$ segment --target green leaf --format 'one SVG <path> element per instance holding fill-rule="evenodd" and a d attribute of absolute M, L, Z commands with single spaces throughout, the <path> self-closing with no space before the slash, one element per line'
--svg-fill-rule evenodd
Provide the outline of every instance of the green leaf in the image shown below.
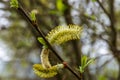
<path fill-rule="evenodd" d="M 32 10 L 30 14 L 30 17 L 32 21 L 36 21 L 36 15 L 35 17 L 36 11 L 34 10 Z"/>
<path fill-rule="evenodd" d="M 84 66 L 87 62 L 87 58 L 88 60 L 87 56 L 83 56 L 81 62 L 81 66 Z"/>
<path fill-rule="evenodd" d="M 81 66 L 79 66 L 79 69 L 80 73 L 83 73 L 85 69 L 88 65 L 94 61 L 94 59 L 90 59 L 89 61 L 87 56 L 83 56 L 81 60 Z"/>
<path fill-rule="evenodd" d="M 56 6 L 59 12 L 60 11 L 62 14 L 64 12 L 66 8 L 65 3 L 64 5 L 62 0 L 57 0 L 56 5 Z"/>
<path fill-rule="evenodd" d="M 45 47 L 43 48 L 48 48 L 47 44 L 46 43 L 42 37 L 38 37 L 38 41 Z"/>
<path fill-rule="evenodd" d="M 20 7 L 18 5 L 18 0 L 11 0 L 10 3 L 10 7 L 16 8 Z"/>
<path fill-rule="evenodd" d="M 87 62 L 84 66 L 84 68 L 88 66 L 88 65 L 94 61 L 94 59 L 91 59 L 88 61 Z"/>
<path fill-rule="evenodd" d="M 79 68 L 80 73 L 83 73 L 84 71 L 84 70 L 80 65 Z"/>

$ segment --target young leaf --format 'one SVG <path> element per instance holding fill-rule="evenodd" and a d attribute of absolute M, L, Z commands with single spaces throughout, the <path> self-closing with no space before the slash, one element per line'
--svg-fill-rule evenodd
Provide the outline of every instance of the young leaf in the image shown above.
<path fill-rule="evenodd" d="M 80 65 L 79 68 L 80 73 L 83 73 L 84 71 L 84 70 Z"/>
<path fill-rule="evenodd" d="M 83 73 L 85 69 L 88 65 L 94 61 L 94 59 L 90 59 L 89 61 L 87 56 L 83 56 L 81 60 L 81 66 L 79 66 L 79 69 L 80 73 Z"/>
<path fill-rule="evenodd" d="M 66 8 L 67 7 L 63 4 L 62 0 L 57 0 L 56 4 L 58 11 L 60 11 L 62 14 Z"/>
<path fill-rule="evenodd" d="M 46 43 L 42 37 L 38 37 L 38 41 L 46 48 L 48 48 L 47 44 Z"/>
<path fill-rule="evenodd" d="M 82 67 L 84 67 L 84 66 L 87 62 L 87 56 L 83 56 L 81 62 Z"/>
<path fill-rule="evenodd" d="M 91 59 L 88 61 L 87 62 L 84 66 L 85 67 L 86 67 L 95 60 L 93 59 Z"/>
<path fill-rule="evenodd" d="M 36 21 L 36 15 L 35 17 L 36 11 L 34 10 L 32 10 L 30 14 L 30 17 L 32 21 Z"/>
<path fill-rule="evenodd" d="M 19 7 L 18 2 L 18 0 L 11 0 L 10 3 L 10 7 L 16 8 L 17 9 Z"/>

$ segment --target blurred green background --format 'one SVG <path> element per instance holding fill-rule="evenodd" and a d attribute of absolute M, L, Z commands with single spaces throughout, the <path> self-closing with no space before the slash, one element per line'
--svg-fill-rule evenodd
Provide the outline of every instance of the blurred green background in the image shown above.
<path fill-rule="evenodd" d="M 28 12 L 35 10 L 37 11 L 37 21 L 41 30 L 43 31 L 45 35 L 52 29 L 57 26 L 60 25 L 76 24 L 83 27 L 83 32 L 81 36 L 81 39 L 79 40 L 70 41 L 60 46 L 54 46 L 55 49 L 64 60 L 68 62 L 68 63 L 73 69 L 79 73 L 77 70 L 79 68 L 80 62 L 80 56 L 82 55 L 86 55 L 90 58 L 95 58 L 95 62 L 88 66 L 83 76 L 85 80 L 120 80 L 120 0 L 19 0 L 24 9 Z M 32 69 L 32 65 L 36 63 L 40 63 L 40 57 L 39 57 L 41 49 L 42 49 L 42 45 L 40 45 L 36 39 L 39 35 L 25 19 L 18 11 L 12 8 L 10 8 L 9 0 L 0 0 L 0 80 L 77 80 L 77 78 L 73 75 L 66 69 L 64 69 L 56 76 L 52 78 L 48 79 L 44 79 L 39 77 L 34 74 Z M 53 53 L 51 51 L 50 57 L 51 63 L 54 64 L 58 63 L 59 61 Z"/>

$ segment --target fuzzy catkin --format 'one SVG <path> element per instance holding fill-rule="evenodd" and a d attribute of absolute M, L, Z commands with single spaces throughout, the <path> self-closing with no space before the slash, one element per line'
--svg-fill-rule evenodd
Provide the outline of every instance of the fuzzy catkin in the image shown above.
<path fill-rule="evenodd" d="M 59 26 L 54 29 L 48 33 L 46 37 L 48 41 L 52 44 L 61 44 L 70 40 L 72 40 L 79 39 L 82 31 L 82 27 L 75 25 L 70 25 L 66 26 Z"/>
<path fill-rule="evenodd" d="M 45 68 L 50 68 L 51 66 L 51 64 L 50 64 L 48 56 L 49 56 L 49 49 L 47 48 L 43 48 L 41 52 L 41 56 L 40 54 L 42 66 Z"/>
<path fill-rule="evenodd" d="M 34 63 L 33 68 L 34 73 L 40 77 L 45 78 L 49 78 L 54 76 L 57 75 L 57 74 L 59 70 L 60 69 L 64 68 L 64 65 L 62 64 L 58 64 L 54 66 L 52 66 L 49 68 L 45 68 L 40 64 L 35 64 Z"/>

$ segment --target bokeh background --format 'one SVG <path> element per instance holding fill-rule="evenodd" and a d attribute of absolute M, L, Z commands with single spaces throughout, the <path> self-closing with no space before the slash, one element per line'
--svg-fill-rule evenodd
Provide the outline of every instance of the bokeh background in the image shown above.
<path fill-rule="evenodd" d="M 37 21 L 41 30 L 43 31 L 45 35 L 52 29 L 57 26 L 60 25 L 76 24 L 83 27 L 83 31 L 81 34 L 81 39 L 79 40 L 70 41 L 60 46 L 54 46 L 55 49 L 59 54 L 73 69 L 75 72 L 76 70 L 79 75 L 78 67 L 79 69 L 80 61 L 80 56 L 82 55 L 86 55 L 90 58 L 95 58 L 95 61 L 87 67 L 85 72 L 83 76 L 84 76 L 84 80 L 120 80 L 120 0 L 19 0 L 20 3 L 23 7 L 28 13 L 34 9 L 37 13 Z M 44 79 L 39 77 L 34 74 L 32 69 L 32 65 L 36 63 L 40 63 L 40 57 L 39 57 L 41 49 L 42 49 L 42 45 L 40 45 L 36 39 L 39 35 L 25 19 L 18 11 L 12 8 L 10 8 L 9 0 L 0 0 L 0 80 L 77 80 L 77 78 L 73 75 L 66 69 L 64 69 L 56 76 L 52 78 L 48 79 Z M 59 61 L 53 53 L 51 51 L 50 57 L 51 63 L 54 64 L 58 63 Z"/>

